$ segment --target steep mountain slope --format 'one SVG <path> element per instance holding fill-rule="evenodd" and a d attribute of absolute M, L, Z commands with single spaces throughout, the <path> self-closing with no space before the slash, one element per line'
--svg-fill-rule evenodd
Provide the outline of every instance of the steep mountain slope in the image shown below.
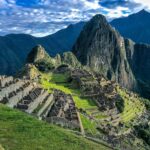
<path fill-rule="evenodd" d="M 35 46 L 28 55 L 27 58 L 26 63 L 31 63 L 33 64 L 40 69 L 41 66 L 42 68 L 42 69 L 46 70 L 50 70 L 56 68 L 61 65 L 67 65 L 74 68 L 79 68 L 81 67 L 81 63 L 80 63 L 72 52 L 65 52 L 61 54 L 58 54 L 54 57 L 50 57 L 44 48 L 40 45 L 36 46 Z"/>
<path fill-rule="evenodd" d="M 110 24 L 118 30 L 123 37 L 132 39 L 134 41 L 138 43 L 149 43 L 150 45 L 150 27 L 149 29 L 150 25 L 150 13 L 144 10 L 141 11 L 135 14 L 133 14 L 127 17 L 116 19 L 113 20 Z"/>
<path fill-rule="evenodd" d="M 150 98 L 150 66 L 150 45 L 144 44 L 137 44 L 128 39 L 125 39 L 126 51 L 127 58 L 130 65 L 132 69 L 134 76 L 135 76 L 138 83 L 139 90 L 141 91 L 142 95 L 148 98 Z"/>
<path fill-rule="evenodd" d="M 126 40 L 122 37 L 120 35 L 117 31 L 108 24 L 104 16 L 100 15 L 96 15 L 86 24 L 77 41 L 73 48 L 73 52 L 82 63 L 83 64 L 93 69 L 94 70 L 99 72 L 109 79 L 117 82 L 121 85 L 129 89 L 139 91 L 144 95 L 147 96 L 149 95 L 149 82 L 150 78 L 149 75 L 150 59 L 149 54 L 150 56 L 150 46 L 142 44 L 136 44 L 130 40 L 126 39 Z M 146 81 L 146 84 L 143 83 Z"/>
<path fill-rule="evenodd" d="M 14 74 L 25 62 L 27 55 L 32 48 L 37 45 L 40 44 L 45 47 L 48 53 L 53 56 L 57 54 L 58 53 L 62 53 L 62 52 L 70 50 L 75 41 L 79 34 L 82 28 L 83 28 L 84 22 L 79 22 L 81 23 L 76 23 L 78 24 L 68 26 L 68 28 L 61 30 L 56 33 L 55 34 L 40 38 L 37 38 L 30 35 L 22 34 L 13 34 L 7 35 L 3 37 L 1 35 L 0 40 L 0 63 L 1 65 L 0 74 Z"/>
<path fill-rule="evenodd" d="M 94 70 L 99 72 L 109 79 L 115 81 L 119 83 L 123 86 L 128 88 L 129 89 L 136 89 L 136 82 L 133 75 L 130 67 L 127 60 L 126 56 L 126 52 L 124 44 L 124 39 L 120 36 L 118 32 L 113 29 L 107 22 L 104 16 L 101 15 L 97 15 L 94 17 L 86 24 L 77 41 L 73 48 L 73 51 L 79 60 L 81 62 Z"/>
<path fill-rule="evenodd" d="M 0 37 L 0 52 L 1 50 L 0 57 L 1 55 L 0 60 L 1 67 L 0 74 L 15 74 L 15 73 L 22 65 L 25 61 L 25 59 L 31 48 L 37 45 L 38 44 L 40 44 L 45 47 L 49 54 L 53 56 L 57 53 L 61 53 L 65 51 L 71 50 L 71 48 L 75 42 L 79 35 L 85 24 L 85 22 L 79 22 L 79 23 L 72 25 L 68 26 L 68 28 L 61 30 L 56 33 L 55 34 L 40 38 L 37 38 L 29 35 L 23 34 L 12 34 L 2 37 Z M 147 11 L 143 10 L 139 12 L 139 13 L 131 15 L 128 17 L 124 18 L 116 19 L 111 22 L 111 25 L 115 27 L 121 34 L 123 37 L 130 38 L 134 41 L 137 42 L 150 43 L 149 35 L 150 35 L 149 27 L 150 25 L 150 13 L 146 12 Z"/>
<path fill-rule="evenodd" d="M 59 66 L 61 68 L 70 66 L 68 67 L 78 68 L 82 68 L 82 67 L 81 63 L 80 63 L 72 52 L 65 52 L 60 55 L 61 54 L 58 54 L 54 57 L 49 56 L 49 55 L 46 51 L 41 45 L 38 45 L 34 47 L 33 48 L 29 53 L 26 60 L 26 64 L 22 67 L 16 75 L 17 77 L 21 77 L 21 78 L 25 76 L 29 79 L 33 79 L 37 78 L 40 74 L 39 75 L 39 71 L 46 72 L 46 73 L 52 70 L 53 70 Z"/>

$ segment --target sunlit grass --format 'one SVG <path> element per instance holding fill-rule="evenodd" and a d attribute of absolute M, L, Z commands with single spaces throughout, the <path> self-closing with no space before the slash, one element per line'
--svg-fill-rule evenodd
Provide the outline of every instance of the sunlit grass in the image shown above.
<path fill-rule="evenodd" d="M 90 119 L 86 117 L 82 114 L 80 114 L 80 116 L 82 123 L 84 127 L 84 130 L 88 133 L 95 135 L 97 132 L 96 126 L 97 128 L 96 123 L 97 122 L 92 121 L 94 120 L 88 120 Z"/>
<path fill-rule="evenodd" d="M 124 123 L 128 123 L 129 122 L 133 119 L 140 115 L 145 109 L 144 105 L 139 99 L 128 95 L 125 91 L 118 88 L 118 91 L 121 96 L 124 100 L 124 110 L 121 114 L 121 118 Z"/>
<path fill-rule="evenodd" d="M 48 91 L 53 91 L 53 89 L 61 90 L 62 91 L 67 94 L 71 94 L 72 95 L 74 100 L 77 107 L 80 108 L 85 109 L 85 110 L 89 108 L 98 108 L 95 102 L 92 100 L 87 99 L 83 98 L 80 97 L 80 91 L 79 89 L 75 89 L 70 86 L 69 83 L 65 82 L 67 81 L 67 78 L 63 76 L 66 76 L 62 74 L 55 74 L 49 73 L 51 74 L 43 74 L 42 78 L 41 79 L 41 83 L 44 88 L 50 90 Z"/>
<path fill-rule="evenodd" d="M 0 145 L 6 150 L 93 150 L 107 150 L 108 148 L 104 146 L 90 141 L 80 136 L 78 136 L 64 129 L 42 121 L 40 121 L 24 113 L 17 110 L 11 109 L 5 106 L 0 104 Z"/>

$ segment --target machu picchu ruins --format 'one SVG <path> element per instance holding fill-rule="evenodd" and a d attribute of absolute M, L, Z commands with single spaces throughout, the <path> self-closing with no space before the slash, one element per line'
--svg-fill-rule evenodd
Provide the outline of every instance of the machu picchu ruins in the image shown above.
<path fill-rule="evenodd" d="M 119 143 L 123 136 L 133 136 L 134 128 L 129 127 L 125 125 L 127 116 L 124 116 L 124 112 L 130 116 L 131 115 L 127 113 L 134 111 L 135 114 L 128 119 L 134 121 L 129 121 L 131 126 L 138 125 L 138 118 L 143 118 L 147 123 L 149 115 L 145 118 L 142 117 L 146 114 L 144 104 L 140 101 L 135 99 L 139 97 L 131 92 L 126 91 L 113 81 L 108 81 L 104 76 L 100 75 L 95 72 L 88 71 L 85 69 L 74 69 L 68 65 L 64 65 L 57 68 L 52 71 L 49 76 L 42 73 L 36 78 L 31 80 L 26 77 L 22 78 L 3 76 L 0 77 L 0 103 L 7 105 L 9 107 L 18 109 L 26 113 L 28 113 L 40 120 L 63 127 L 88 137 L 89 138 L 94 138 L 93 140 L 98 137 L 104 142 L 108 142 L 112 146 L 116 144 L 116 142 L 118 146 L 123 146 L 123 143 Z M 120 110 L 120 106 L 117 106 L 117 102 L 123 102 L 124 108 L 126 104 L 127 105 L 131 105 L 129 109 L 123 108 L 125 110 Z M 84 120 L 86 120 L 93 125 L 94 125 L 92 130 L 85 127 Z M 133 103 L 137 103 L 138 108 L 132 108 Z M 125 102 L 124 100 L 129 97 L 130 97 L 131 102 L 129 101 Z M 122 94 L 122 93 L 126 94 L 125 95 L 125 99 Z"/>
<path fill-rule="evenodd" d="M 135 136 L 137 126 L 140 126 L 144 121 L 147 125 L 150 116 L 145 104 L 141 101 L 144 100 L 138 95 L 127 90 L 114 81 L 109 80 L 103 75 L 84 66 L 80 65 L 71 53 L 66 53 L 62 56 L 59 56 L 52 58 L 45 52 L 43 47 L 37 45 L 29 55 L 30 55 L 27 60 L 27 64 L 22 68 L 16 76 L 0 76 L 0 103 L 4 104 L 9 107 L 17 109 L 49 124 L 57 125 L 84 137 L 111 147 L 128 148 L 125 142 L 129 143 L 130 139 L 135 143 L 134 148 L 142 148 L 143 144 L 141 140 L 138 136 Z M 42 57 L 37 55 L 42 52 Z M 70 64 L 66 59 L 70 58 Z M 36 57 L 34 57 L 33 53 L 36 53 Z M 52 64 L 48 66 L 48 62 Z M 47 69 L 43 69 L 46 65 Z M 59 62 L 55 67 L 57 61 Z M 45 65 L 44 61 L 47 62 Z"/>
<path fill-rule="evenodd" d="M 150 46 L 150 6 L 148 0 L 74 0 L 33 0 L 29 1 L 23 0 L 0 0 L 0 150 L 150 150 Z"/>
<path fill-rule="evenodd" d="M 43 120 L 71 128 L 77 128 L 79 131 L 80 129 L 77 112 L 74 101 L 73 100 L 71 95 L 67 95 L 61 91 L 55 90 L 53 94 L 48 93 L 48 91 L 41 88 L 41 86 L 36 83 L 31 81 L 14 78 L 13 77 L 1 76 L 0 81 L 0 94 L 1 96 L 0 103 L 6 104 L 8 106 L 12 108 L 16 108 L 20 110 L 36 116 Z"/>

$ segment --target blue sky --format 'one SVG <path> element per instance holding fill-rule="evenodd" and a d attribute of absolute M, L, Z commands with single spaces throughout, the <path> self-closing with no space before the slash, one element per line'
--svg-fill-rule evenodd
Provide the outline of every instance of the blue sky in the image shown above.
<path fill-rule="evenodd" d="M 3 35 L 11 33 L 24 33 L 31 34 L 35 36 L 44 36 L 55 32 L 67 26 L 72 23 L 75 23 L 81 21 L 86 21 L 96 14 L 100 13 L 105 15 L 109 21 L 110 19 L 126 16 L 130 14 L 140 11 L 142 9 L 150 10 L 150 0 L 0 0 L 0 35 Z"/>

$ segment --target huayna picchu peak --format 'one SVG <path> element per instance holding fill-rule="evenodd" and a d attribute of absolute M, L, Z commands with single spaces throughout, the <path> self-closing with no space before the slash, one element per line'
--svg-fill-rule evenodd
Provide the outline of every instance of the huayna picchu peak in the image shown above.
<path fill-rule="evenodd" d="M 97 15 L 91 19 L 85 26 L 81 32 L 79 37 L 77 41 L 73 47 L 73 52 L 77 57 L 78 59 L 82 64 L 87 66 L 93 70 L 99 72 L 109 79 L 118 82 L 120 85 L 129 89 L 140 93 L 146 97 L 149 97 L 149 89 L 146 89 L 150 86 L 149 82 L 145 83 L 147 84 L 146 88 L 143 87 L 141 88 L 142 81 L 143 83 L 145 78 L 146 81 L 150 80 L 148 72 L 149 68 L 149 63 L 150 59 L 148 57 L 150 53 L 150 48 L 148 45 L 144 44 L 137 44 L 131 41 L 132 40 L 125 39 L 112 27 L 110 25 L 106 20 L 104 16 L 100 15 Z M 142 72 L 140 69 L 141 67 L 143 70 Z M 144 62 L 147 61 L 147 63 Z M 140 55 L 138 54 L 141 53 Z M 134 62 L 137 61 L 136 63 Z"/>
<path fill-rule="evenodd" d="M 109 24 L 106 20 L 104 16 L 100 15 L 97 15 L 91 19 L 85 26 L 82 31 L 78 39 L 73 48 L 73 53 L 76 55 L 80 62 L 81 62 L 85 65 L 91 68 L 95 71 L 99 72 L 109 79 L 117 82 L 121 84 L 121 85 L 130 89 L 136 89 L 136 81 L 133 75 L 129 64 L 127 60 L 125 46 L 124 40 L 116 30 L 112 27 Z"/>
<path fill-rule="evenodd" d="M 150 150 L 150 99 L 150 45 L 138 43 L 121 35 L 118 30 L 110 25 L 104 15 L 97 14 L 86 23 L 71 25 L 67 28 L 58 32 L 51 37 L 36 38 L 32 37 L 32 40 L 28 37 L 27 43 L 25 47 L 25 52 L 18 49 L 17 55 L 22 54 L 21 58 L 24 60 L 24 65 L 19 67 L 19 71 L 14 76 L 0 75 L 0 150 L 79 150 Z M 133 21 L 136 17 L 150 15 L 144 9 L 140 12 L 132 15 Z M 49 45 L 56 45 L 60 49 L 51 53 Z M 22 44 L 25 39 L 23 37 L 18 39 Z M 15 47 L 9 38 L 11 47 Z M 63 49 L 69 45 L 70 49 Z M 88 1 L 87 5 L 93 2 Z M 69 34 L 65 39 L 62 38 Z M 82 31 L 79 33 L 82 25 Z"/>

